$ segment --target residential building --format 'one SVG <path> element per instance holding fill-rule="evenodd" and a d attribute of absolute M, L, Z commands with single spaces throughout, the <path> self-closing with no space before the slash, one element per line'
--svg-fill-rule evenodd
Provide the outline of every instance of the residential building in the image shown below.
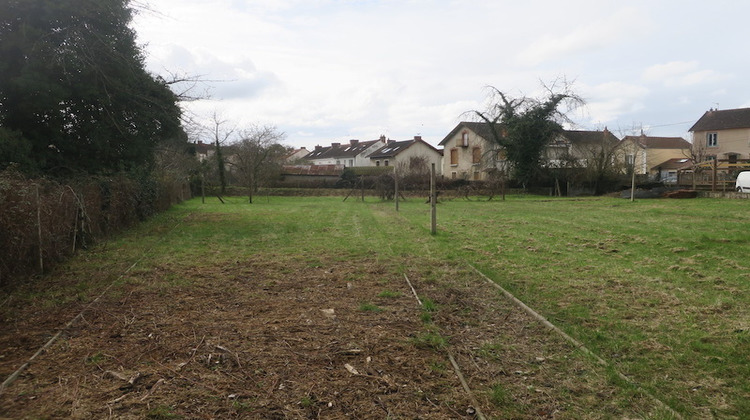
<path fill-rule="evenodd" d="M 750 108 L 723 110 L 711 109 L 704 114 L 689 130 L 692 134 L 697 156 L 702 156 L 702 160 L 710 160 L 714 159 L 725 160 L 730 164 L 735 163 L 739 160 L 745 160 L 750 159 Z"/>
<path fill-rule="evenodd" d="M 658 171 L 654 169 L 664 162 L 673 159 L 680 159 L 689 157 L 691 152 L 691 143 L 681 137 L 658 137 L 646 136 L 643 132 L 638 136 L 625 136 L 618 147 L 620 151 L 619 155 L 627 169 L 632 167 L 637 175 L 648 175 L 653 178 L 657 178 Z"/>
<path fill-rule="evenodd" d="M 302 147 L 300 148 L 295 150 L 290 153 L 286 156 L 284 157 L 284 161 L 287 162 L 295 162 L 299 161 L 303 159 L 310 153 L 306 148 L 307 147 Z"/>
<path fill-rule="evenodd" d="M 483 180 L 487 178 L 487 170 L 496 167 L 496 159 L 498 155 L 498 147 L 490 140 L 493 138 L 488 124 L 481 122 L 460 122 L 439 144 L 443 149 L 442 176 L 452 179 Z"/>
<path fill-rule="evenodd" d="M 593 160 L 609 159 L 614 157 L 614 152 L 620 140 L 605 127 L 603 131 L 565 130 L 544 149 L 548 167 L 563 168 L 583 168 L 595 164 Z M 615 162 L 604 162 L 612 165 Z"/>
<path fill-rule="evenodd" d="M 444 147 L 443 156 L 443 176 L 454 179 L 483 180 L 487 178 L 488 170 L 502 167 L 508 163 L 504 158 L 504 154 L 501 148 L 492 141 L 493 137 L 489 124 L 482 122 L 461 122 L 438 144 Z M 605 128 L 603 131 L 592 131 L 568 130 L 564 131 L 545 147 L 544 154 L 547 166 L 563 168 L 570 167 L 587 167 L 591 159 L 601 157 L 601 152 L 617 146 L 620 140 Z M 502 127 L 497 125 L 498 134 L 502 135 Z"/>
<path fill-rule="evenodd" d="M 350 142 L 342 145 L 341 143 L 332 143 L 331 146 L 316 146 L 304 159 L 314 165 L 342 165 L 346 167 L 369 166 L 370 164 L 369 156 L 375 151 L 386 145 L 387 141 L 386 136 L 381 136 L 379 139 L 370 141 L 349 140 Z"/>
<path fill-rule="evenodd" d="M 442 155 L 439 150 L 422 140 L 421 136 L 414 136 L 414 140 L 396 141 L 389 140 L 386 145 L 370 154 L 369 158 L 372 166 L 403 166 L 405 170 L 416 164 L 424 164 L 426 169 L 429 170 L 431 164 L 436 164 L 436 172 L 440 173 L 441 169 L 440 164 Z"/>

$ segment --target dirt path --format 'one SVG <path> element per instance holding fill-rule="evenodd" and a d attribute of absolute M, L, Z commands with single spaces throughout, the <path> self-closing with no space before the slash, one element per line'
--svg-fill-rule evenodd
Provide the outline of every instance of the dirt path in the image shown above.
<path fill-rule="evenodd" d="M 215 266 L 188 269 L 165 265 L 132 276 L 101 300 L 60 340 L 0 396 L 0 416 L 11 418 L 374 418 L 474 418 L 478 408 L 491 418 L 560 418 L 641 417 L 653 412 L 650 402 L 634 392 L 626 393 L 609 381 L 606 373 L 508 302 L 466 270 L 448 266 L 427 269 L 415 266 L 407 272 L 419 294 L 432 306 L 420 308 L 399 271 L 370 260 L 315 267 L 267 256 Z M 55 327 L 64 324 L 83 305 L 70 305 L 34 315 L 19 308 L 7 313 L 0 341 L 5 347 L 0 361 L 3 379 L 38 347 Z M 464 391 L 446 355 L 452 351 L 472 390 L 472 396 Z"/>

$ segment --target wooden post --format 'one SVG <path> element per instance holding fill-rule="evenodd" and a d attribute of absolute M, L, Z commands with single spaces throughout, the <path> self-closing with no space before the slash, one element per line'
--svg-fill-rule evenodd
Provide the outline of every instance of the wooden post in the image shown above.
<path fill-rule="evenodd" d="M 717 175 L 717 159 L 715 158 L 712 163 L 712 190 L 710 191 L 714 192 L 716 191 Z"/>
<path fill-rule="evenodd" d="M 38 238 L 39 256 L 38 254 L 39 262 L 39 266 L 40 274 L 44 274 L 43 253 L 42 231 L 41 220 L 41 205 L 39 193 L 39 186 L 37 183 L 36 188 L 36 193 L 37 215 L 37 228 Z"/>
<path fill-rule="evenodd" d="M 434 235 L 437 233 L 436 226 L 436 172 L 435 163 L 431 163 L 431 174 L 430 193 L 431 215 L 431 234 Z"/>
<path fill-rule="evenodd" d="M 205 174 L 201 173 L 201 193 L 202 203 L 205 204 L 205 194 L 204 179 L 204 175 Z"/>
<path fill-rule="evenodd" d="M 399 190 L 398 175 L 397 168 L 394 164 L 394 191 L 395 209 L 398 213 L 399 209 Z"/>
<path fill-rule="evenodd" d="M 361 201 L 363 202 L 365 201 L 364 184 L 364 177 L 365 176 L 361 175 L 359 180 L 360 184 L 361 192 Z"/>

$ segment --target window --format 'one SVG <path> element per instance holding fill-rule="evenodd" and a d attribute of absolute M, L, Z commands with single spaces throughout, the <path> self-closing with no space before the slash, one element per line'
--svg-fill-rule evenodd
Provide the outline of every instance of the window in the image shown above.
<path fill-rule="evenodd" d="M 378 161 L 380 160 L 376 161 L 376 166 L 380 166 L 380 161 Z"/>
<path fill-rule="evenodd" d="M 350 159 L 349 162 L 349 167 L 353 167 L 353 159 Z"/>
<path fill-rule="evenodd" d="M 450 150 L 450 164 L 453 165 L 458 165 L 458 149 L 454 148 Z"/>
<path fill-rule="evenodd" d="M 480 177 L 480 173 L 479 171 L 475 171 L 473 174 L 473 180 L 478 180 L 482 179 Z"/>
<path fill-rule="evenodd" d="M 384 161 L 384 166 L 389 166 L 389 161 L 387 160 Z"/>
<path fill-rule="evenodd" d="M 460 145 L 464 147 L 467 147 L 468 145 L 468 132 L 464 131 L 462 134 Z"/>
<path fill-rule="evenodd" d="M 341 161 L 340 160 L 336 160 L 336 165 L 340 165 L 341 163 Z"/>
<path fill-rule="evenodd" d="M 714 132 L 711 132 L 706 134 L 707 140 L 707 147 L 717 147 L 718 145 L 718 133 Z"/>
<path fill-rule="evenodd" d="M 480 147 L 474 147 L 472 150 L 472 163 L 475 164 L 480 164 L 481 162 L 482 152 Z"/>
<path fill-rule="evenodd" d="M 451 172 L 451 178 L 453 179 L 457 179 L 457 172 L 453 171 L 455 172 Z"/>
<path fill-rule="evenodd" d="M 635 155 L 633 154 L 626 154 L 625 159 L 625 161 L 626 165 L 631 166 L 633 166 L 635 162 Z"/>

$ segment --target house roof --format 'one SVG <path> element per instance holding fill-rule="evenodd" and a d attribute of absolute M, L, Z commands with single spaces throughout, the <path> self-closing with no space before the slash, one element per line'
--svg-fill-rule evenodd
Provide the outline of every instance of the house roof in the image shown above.
<path fill-rule="evenodd" d="M 672 158 L 653 167 L 651 170 L 657 170 L 662 169 L 660 170 L 681 169 L 687 167 L 691 167 L 692 163 L 690 159 L 686 158 Z"/>
<path fill-rule="evenodd" d="M 608 130 L 606 129 L 602 131 L 567 130 L 563 131 L 562 135 L 566 138 L 573 144 L 600 144 L 604 142 L 610 143 L 612 145 L 618 144 L 620 140 Z"/>
<path fill-rule="evenodd" d="M 422 143 L 439 154 L 441 152 L 420 138 L 422 136 L 415 136 L 415 138 L 410 140 L 390 142 L 372 153 L 369 157 L 371 159 L 394 157 L 409 148 L 418 143 Z"/>
<path fill-rule="evenodd" d="M 486 140 L 491 141 L 492 135 L 490 127 L 487 123 L 483 122 L 472 122 L 462 121 L 438 144 L 443 146 L 452 138 L 459 132 L 463 129 L 468 129 L 474 132 L 478 135 Z M 495 125 L 498 127 L 501 125 L 497 124 Z"/>
<path fill-rule="evenodd" d="M 718 110 L 709 109 L 689 130 L 690 132 L 716 130 L 744 128 L 750 128 L 750 108 L 738 108 L 740 109 Z"/>
<path fill-rule="evenodd" d="M 643 135 L 637 136 L 625 136 L 621 142 L 630 141 L 634 142 L 642 148 L 651 149 L 689 149 L 692 147 L 691 143 L 681 137 L 653 137 Z"/>
<path fill-rule="evenodd" d="M 340 176 L 344 169 L 344 165 L 338 165 L 331 164 L 327 165 L 282 165 L 282 174 L 287 175 L 297 175 L 320 176 Z"/>
<path fill-rule="evenodd" d="M 348 143 L 341 144 L 339 143 L 334 143 L 330 146 L 324 147 L 317 147 L 305 157 L 305 159 L 344 158 L 352 158 L 357 156 L 379 142 L 384 142 L 386 137 L 381 137 L 380 139 L 368 141 L 364 141 L 352 140 Z"/>
<path fill-rule="evenodd" d="M 598 144 L 603 140 L 614 145 L 620 141 L 617 137 L 606 129 L 602 131 L 566 130 L 563 131 L 562 136 L 569 142 L 575 144 Z M 489 124 L 482 122 L 460 122 L 438 145 L 444 145 L 459 132 L 464 129 L 468 129 L 473 131 L 478 135 L 491 142 L 492 136 Z M 501 124 L 496 124 L 498 130 Z"/>

